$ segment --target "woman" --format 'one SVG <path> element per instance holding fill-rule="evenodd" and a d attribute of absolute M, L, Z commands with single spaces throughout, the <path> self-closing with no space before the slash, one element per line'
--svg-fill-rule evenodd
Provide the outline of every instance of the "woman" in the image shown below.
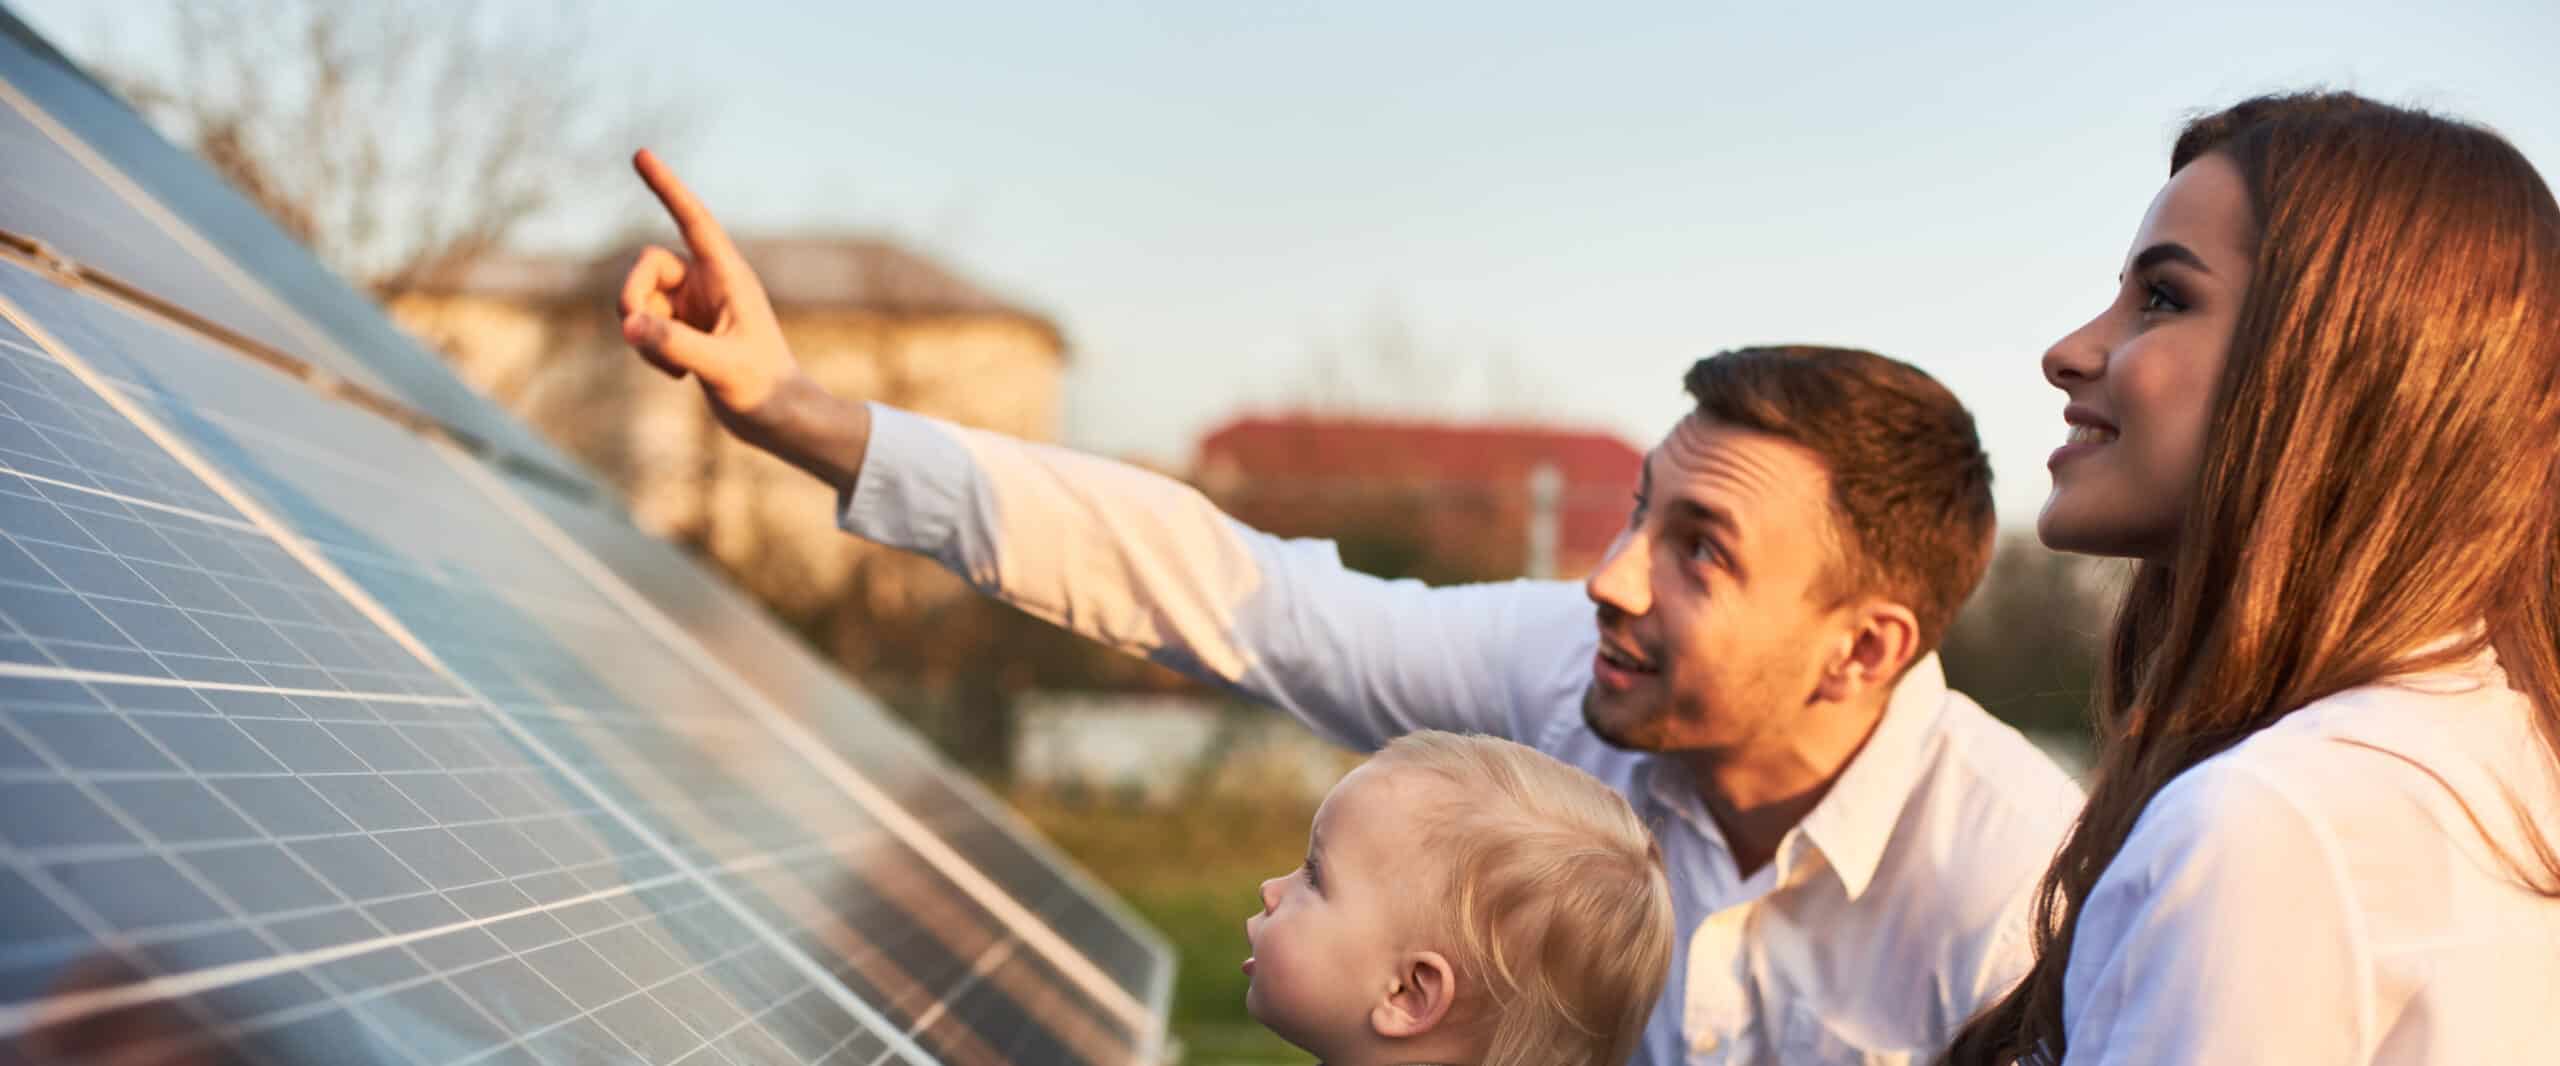
<path fill-rule="evenodd" d="M 2044 356 L 2046 378 L 2069 395 L 2070 442 L 2053 455 L 2054 486 L 2038 530 L 2052 548 L 2141 560 L 2114 627 L 2098 706 L 2099 764 L 2088 806 L 2041 884 L 2036 963 L 2018 988 L 1960 1032 L 1949 1063 L 2465 1063 L 2560 1061 L 2560 207 L 2523 157 L 2490 132 L 2341 94 L 2254 99 L 2189 125 L 2172 152 L 2172 176 L 2140 228 L 2113 305 Z"/>

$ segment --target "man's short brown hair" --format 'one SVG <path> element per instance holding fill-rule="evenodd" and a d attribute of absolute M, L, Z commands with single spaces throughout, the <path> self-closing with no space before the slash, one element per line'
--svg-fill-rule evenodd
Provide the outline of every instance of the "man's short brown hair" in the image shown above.
<path fill-rule="evenodd" d="M 1908 607 L 1917 617 L 1921 656 L 1935 649 L 1987 567 L 1996 523 L 1989 465 L 1969 412 L 1944 386 L 1916 367 L 1869 351 L 1792 344 L 1731 349 L 1697 361 L 1683 379 L 1703 419 L 1779 437 L 1816 453 L 1829 473 L 1838 555 L 1826 590 L 1835 600 L 1878 594 Z"/>

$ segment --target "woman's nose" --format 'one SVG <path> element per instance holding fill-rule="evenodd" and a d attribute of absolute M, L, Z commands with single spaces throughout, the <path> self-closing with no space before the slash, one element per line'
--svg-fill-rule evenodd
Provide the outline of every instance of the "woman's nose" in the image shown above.
<path fill-rule="evenodd" d="M 2057 340 L 2043 355 L 2039 363 L 2045 380 L 2058 389 L 2069 390 L 2073 385 L 2093 380 L 2103 373 L 2105 362 L 2105 348 L 2099 336 L 2104 314 Z"/>

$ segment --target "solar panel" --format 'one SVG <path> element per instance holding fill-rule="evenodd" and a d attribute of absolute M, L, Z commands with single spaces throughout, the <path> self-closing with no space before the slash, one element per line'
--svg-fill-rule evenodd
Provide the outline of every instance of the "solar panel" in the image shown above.
<path fill-rule="evenodd" d="M 25 1057 L 247 1062 L 1132 1062 L 1152 1060 L 1161 1041 L 1169 965 L 1162 943 L 714 578 L 594 504 L 480 464 L 438 438 L 311 388 L 113 286 L 0 258 L 0 1047 Z M 31 188 L 13 163 L 0 198 L 76 217 L 99 191 L 56 169 Z"/>

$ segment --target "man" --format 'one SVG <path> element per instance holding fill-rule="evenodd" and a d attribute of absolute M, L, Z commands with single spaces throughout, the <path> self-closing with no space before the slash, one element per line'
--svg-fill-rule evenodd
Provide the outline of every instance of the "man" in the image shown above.
<path fill-rule="evenodd" d="M 986 592 L 1046 620 L 1286 710 L 1329 738 L 1367 751 L 1422 727 L 1499 735 L 1540 748 L 1618 788 L 1656 830 L 1674 887 L 1678 950 L 1637 1062 L 1866 1064 L 1923 1060 L 2024 971 L 2031 949 L 2032 888 L 2081 802 L 2077 787 L 2036 748 L 1946 685 L 1933 649 L 1986 566 L 1994 525 L 1987 467 L 1967 412 L 1918 370 L 1865 351 L 1749 348 L 1700 361 L 1686 380 L 1697 404 L 1647 457 L 1629 524 L 1587 586 L 1529 581 L 1440 589 L 1349 572 L 1326 541 L 1284 541 L 1241 526 L 1184 485 L 1114 463 L 830 397 L 798 372 L 756 278 L 700 203 L 646 151 L 635 164 L 679 224 L 692 260 L 652 247 L 635 264 L 622 292 L 623 333 L 644 358 L 672 376 L 693 375 L 727 428 L 837 488 L 847 531 L 936 559 Z"/>

